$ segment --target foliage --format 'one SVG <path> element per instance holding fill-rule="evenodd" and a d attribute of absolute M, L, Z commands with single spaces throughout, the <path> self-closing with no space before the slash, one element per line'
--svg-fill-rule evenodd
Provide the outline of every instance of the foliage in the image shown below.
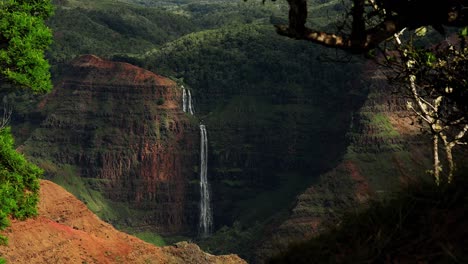
<path fill-rule="evenodd" d="M 466 189 L 468 185 L 465 172 L 464 178 L 457 179 L 457 184 L 438 188 L 431 183 L 416 182 L 400 192 L 385 200 L 372 202 L 368 208 L 362 211 L 349 212 L 337 226 L 331 226 L 330 230 L 309 241 L 292 246 L 289 250 L 280 254 L 268 263 L 309 263 L 312 259 L 317 263 L 464 263 L 468 260 L 468 256 L 465 247 L 468 233 L 467 224 L 468 208 L 466 204 L 468 200 Z"/>
<path fill-rule="evenodd" d="M 52 87 L 48 63 L 44 58 L 44 52 L 51 43 L 52 35 L 50 30 L 45 24 L 45 19 L 52 15 L 53 8 L 49 0 L 35 0 L 31 1 L 21 0 L 5 0 L 0 2 L 0 81 L 6 80 L 17 86 L 29 88 L 32 92 L 48 92 Z M 9 218 L 16 218 L 21 220 L 37 214 L 37 207 L 39 191 L 39 178 L 43 172 L 38 167 L 26 161 L 22 155 L 15 151 L 13 138 L 9 127 L 2 127 L 0 131 L 0 230 L 5 229 L 9 224 Z M 0 242 L 4 244 L 8 241 L 6 237 L 0 236 Z"/>
<path fill-rule="evenodd" d="M 49 66 L 48 62 L 44 58 L 44 51 L 50 45 L 52 37 L 51 31 L 47 27 L 44 22 L 53 12 L 53 8 L 49 1 L 39 0 L 30 1 L 22 0 L 7 0 L 0 2 L 0 74 L 10 81 L 21 86 L 25 86 L 36 92 L 45 92 L 50 90 L 52 86 L 50 79 Z"/>
<path fill-rule="evenodd" d="M 0 231 L 9 225 L 8 217 L 16 218 L 21 220 L 37 214 L 37 210 L 36 205 L 38 201 L 39 183 L 38 178 L 42 175 L 42 170 L 25 160 L 23 156 L 15 151 L 14 146 L 14 142 L 9 128 L 0 130 Z M 5 237 L 0 237 L 3 243 L 7 242 Z"/>
<path fill-rule="evenodd" d="M 400 92 L 404 95 L 410 95 L 410 92 L 403 87 L 408 87 L 408 76 L 413 74 L 416 78 L 415 83 L 418 87 L 419 95 L 427 101 L 435 100 L 439 96 L 443 97 L 439 114 L 443 116 L 442 125 L 445 126 L 456 120 L 463 119 L 463 121 L 459 124 L 468 123 L 468 107 L 466 103 L 468 100 L 468 49 L 466 46 L 466 35 L 464 38 L 460 33 L 460 38 L 456 39 L 454 38 L 429 47 L 417 45 L 413 40 L 404 41 L 401 46 L 395 48 L 399 53 L 399 58 L 389 59 L 383 64 L 393 72 L 389 80 L 401 86 Z M 411 67 L 407 67 L 409 62 Z"/>
<path fill-rule="evenodd" d="M 259 238 L 262 234 L 262 226 L 258 223 L 252 224 L 247 227 L 243 227 L 239 222 L 235 222 L 231 227 L 224 226 L 219 229 L 211 238 L 198 241 L 197 242 L 203 249 L 215 255 L 224 254 L 227 252 L 234 252 L 244 259 L 249 259 L 251 252 L 254 248 Z"/>
<path fill-rule="evenodd" d="M 443 147 L 448 169 L 446 177 L 448 183 L 452 181 L 455 165 L 452 150 L 456 145 L 465 145 L 464 138 L 468 128 L 468 109 L 466 105 L 468 98 L 467 86 L 468 82 L 467 75 L 468 49 L 466 45 L 466 37 L 462 29 L 460 39 L 454 43 L 448 41 L 429 48 L 417 46 L 413 41 L 414 35 L 405 40 L 400 37 L 403 31 L 395 36 L 395 45 L 393 51 L 385 54 L 384 65 L 390 69 L 391 79 L 399 84 L 401 94 L 408 97 L 407 108 L 412 111 L 421 123 L 425 123 L 426 130 L 431 134 L 433 147 L 433 168 L 432 173 L 435 179 L 435 183 L 439 185 L 442 165 L 439 159 L 439 144 Z M 420 35 L 417 30 L 415 36 Z M 389 54 L 394 57 L 389 58 Z"/>
<path fill-rule="evenodd" d="M 186 17 L 155 8 L 144 8 L 119 4 L 103 4 L 103 8 L 93 9 L 77 7 L 73 8 L 58 6 L 55 14 L 48 23 L 55 33 L 55 40 L 48 55 L 52 64 L 63 63 L 68 61 L 78 55 L 85 54 L 93 54 L 104 57 L 108 57 L 115 54 L 141 53 L 154 47 L 197 29 Z"/>
<path fill-rule="evenodd" d="M 168 245 L 167 244 L 164 238 L 159 235 L 155 233 L 149 232 L 136 232 L 138 233 L 133 233 L 131 234 L 147 242 L 160 247 L 164 246 Z"/>

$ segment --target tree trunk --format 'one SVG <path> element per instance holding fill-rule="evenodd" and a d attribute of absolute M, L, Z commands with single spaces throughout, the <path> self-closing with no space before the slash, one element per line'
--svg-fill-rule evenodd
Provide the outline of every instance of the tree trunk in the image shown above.
<path fill-rule="evenodd" d="M 446 156 L 448 164 L 448 181 L 449 185 L 451 183 L 453 179 L 453 175 L 455 170 L 455 165 L 453 159 L 452 152 L 452 148 L 449 143 L 448 145 L 445 146 L 445 148 Z"/>
<path fill-rule="evenodd" d="M 440 184 L 440 173 L 442 169 L 440 163 L 438 151 L 438 139 L 439 139 L 437 134 L 434 134 L 433 137 L 433 159 L 434 157 L 433 166 L 433 171 L 436 185 L 439 186 Z"/>

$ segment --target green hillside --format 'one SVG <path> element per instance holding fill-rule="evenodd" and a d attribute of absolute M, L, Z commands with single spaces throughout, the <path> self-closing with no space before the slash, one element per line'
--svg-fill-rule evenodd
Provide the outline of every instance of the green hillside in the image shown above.
<path fill-rule="evenodd" d="M 90 8 L 63 6 L 57 6 L 54 17 L 49 20 L 49 25 L 54 31 L 55 40 L 48 55 L 52 64 L 64 63 L 81 54 L 94 54 L 105 57 L 118 53 L 126 53 L 140 54 L 157 46 L 198 29 L 187 17 L 162 10 L 153 8 L 145 8 L 121 3 L 119 4 L 110 4 L 100 8 Z"/>

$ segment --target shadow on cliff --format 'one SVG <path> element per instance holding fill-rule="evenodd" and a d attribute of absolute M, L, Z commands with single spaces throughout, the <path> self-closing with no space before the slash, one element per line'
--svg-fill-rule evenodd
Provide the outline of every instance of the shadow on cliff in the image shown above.
<path fill-rule="evenodd" d="M 436 187 L 432 181 L 422 180 L 411 183 L 408 187 L 384 200 L 372 201 L 367 208 L 358 209 L 347 213 L 338 225 L 330 226 L 328 231 L 306 242 L 293 245 L 286 251 L 271 259 L 268 263 L 272 264 L 289 263 L 301 264 L 310 263 L 466 263 L 468 259 L 466 248 L 468 241 L 468 192 L 468 168 L 464 167 L 451 185 Z"/>

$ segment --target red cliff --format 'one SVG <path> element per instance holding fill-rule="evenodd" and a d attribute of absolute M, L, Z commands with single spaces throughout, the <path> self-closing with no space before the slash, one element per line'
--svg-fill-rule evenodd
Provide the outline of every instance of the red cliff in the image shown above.
<path fill-rule="evenodd" d="M 25 145 L 25 153 L 38 160 L 51 160 L 59 166 L 70 165 L 76 168 L 78 175 L 88 183 L 88 187 L 102 193 L 109 201 L 122 204 L 130 209 L 124 219 L 108 219 L 112 221 L 126 221 L 126 224 L 149 227 L 155 231 L 167 234 L 184 232 L 189 229 L 187 191 L 188 180 L 186 175 L 191 175 L 196 161 L 192 150 L 197 138 L 189 119 L 181 110 L 181 90 L 174 81 L 130 64 L 104 60 L 93 55 L 85 55 L 76 59 L 64 69 L 64 73 L 52 92 L 39 105 L 48 116 Z M 133 214 L 131 210 L 145 211 L 145 214 Z"/>

